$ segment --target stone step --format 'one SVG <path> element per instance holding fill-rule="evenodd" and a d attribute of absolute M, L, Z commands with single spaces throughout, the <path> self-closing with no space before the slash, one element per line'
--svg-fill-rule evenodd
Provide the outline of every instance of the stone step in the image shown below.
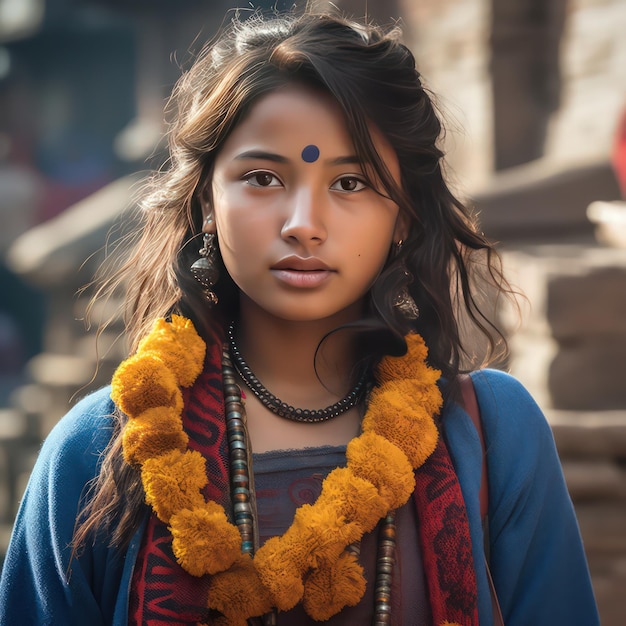
<path fill-rule="evenodd" d="M 626 502 L 602 502 L 577 503 L 576 510 L 578 519 L 588 554 L 595 554 L 607 556 L 620 554 L 626 557 Z"/>
<path fill-rule="evenodd" d="M 9 543 L 12 530 L 12 523 L 0 523 L 0 568 L 1 568 Z"/>
<path fill-rule="evenodd" d="M 94 361 L 83 356 L 65 354 L 49 353 L 44 352 L 37 355 L 30 360 L 27 366 L 27 371 L 34 382 L 48 387 L 71 388 L 78 388 L 89 383 L 93 375 L 94 369 Z"/>
<path fill-rule="evenodd" d="M 621 196 L 610 162 L 606 158 L 564 162 L 548 158 L 543 158 L 523 165 L 498 172 L 489 181 L 485 189 L 473 191 L 472 197 L 480 213 L 481 227 L 491 237 L 500 240 L 520 240 L 535 241 L 538 233 L 558 240 L 565 236 L 580 233 L 592 233 L 593 227 L 587 218 L 586 209 L 591 202 L 599 200 L 613 200 Z"/>
<path fill-rule="evenodd" d="M 0 444 L 10 443 L 14 441 L 27 436 L 28 432 L 28 426 L 27 421 L 23 414 L 18 410 L 10 408 L 0 408 Z"/>
<path fill-rule="evenodd" d="M 510 309 L 503 312 L 502 319 L 511 337 L 510 371 L 524 383 L 543 408 L 590 410 L 626 409 L 626 387 L 623 374 L 623 356 L 626 352 L 626 249 L 604 248 L 590 240 L 567 244 L 509 246 L 503 252 L 504 269 L 511 282 L 520 288 L 532 305 L 522 302 L 522 321 L 518 328 L 514 322 L 515 316 Z"/>
<path fill-rule="evenodd" d="M 559 453 L 562 458 L 571 458 L 626 459 L 626 410 L 614 411 L 569 411 L 545 410 L 546 416 L 552 429 Z"/>
<path fill-rule="evenodd" d="M 593 500 L 626 501 L 626 411 L 607 411 L 585 412 L 548 410 L 546 416 L 552 429 L 570 494 L 576 503 Z"/>
<path fill-rule="evenodd" d="M 562 465 L 564 474 L 571 497 L 576 503 L 591 500 L 626 500 L 626 471 L 619 463 L 602 460 L 592 461 L 573 461 L 563 460 Z"/>
<path fill-rule="evenodd" d="M 86 336 L 76 341 L 75 346 L 74 355 L 90 359 L 94 364 L 98 360 L 99 367 L 103 366 L 109 370 L 117 365 L 128 356 L 128 348 L 123 335 L 118 331 L 112 329 L 108 329 L 97 338 L 92 335 Z"/>

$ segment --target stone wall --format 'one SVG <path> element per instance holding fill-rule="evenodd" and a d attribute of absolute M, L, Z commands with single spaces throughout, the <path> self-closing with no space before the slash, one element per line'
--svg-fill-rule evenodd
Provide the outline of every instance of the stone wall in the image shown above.
<path fill-rule="evenodd" d="M 626 10 L 626 3 L 622 0 L 569 0 L 567 20 L 561 47 L 561 63 L 562 83 L 561 106 L 554 116 L 546 147 L 547 156 L 558 161 L 586 160 L 592 157 L 604 157 L 610 150 L 620 113 L 626 106 Z"/>
<path fill-rule="evenodd" d="M 584 542 L 593 584 L 603 626 L 622 626 L 626 612 L 624 593 L 626 586 L 626 410 L 575 412 L 548 410 L 547 415 L 555 436 L 569 490 L 573 498 Z"/>
<path fill-rule="evenodd" d="M 492 153 L 492 105 L 488 62 L 489 20 L 489 4 L 487 0 L 426 0 L 418 2 L 403 0 L 405 29 L 407 42 L 415 54 L 418 68 L 424 77 L 426 86 L 434 93 L 448 128 L 446 147 L 449 154 L 449 164 L 450 174 L 458 179 L 459 186 L 485 184 L 491 175 L 493 158 Z"/>
<path fill-rule="evenodd" d="M 602 247 L 588 237 L 578 241 L 538 244 L 508 244 L 503 252 L 505 270 L 510 280 L 523 291 L 527 299 L 521 301 L 521 321 L 516 311 L 508 310 L 502 317 L 510 333 L 511 355 L 508 368 L 527 388 L 545 411 L 554 433 L 569 489 L 575 504 L 604 626 L 622 625 L 625 605 L 623 591 L 626 580 L 626 388 L 623 381 L 626 368 L 626 249 Z"/>
<path fill-rule="evenodd" d="M 582 531 L 603 626 L 622 626 L 626 609 L 623 591 L 626 587 L 626 390 L 623 380 L 626 369 L 626 251 L 603 248 L 593 240 L 593 227 L 586 218 L 587 205 L 594 200 L 616 200 L 620 193 L 609 164 L 614 131 L 622 108 L 626 105 L 626 3 L 621 0 L 553 0 L 549 2 L 526 0 L 404 0 L 408 38 L 427 83 L 438 95 L 449 129 L 446 142 L 452 176 L 475 204 L 487 235 L 500 240 L 507 274 L 524 292 L 521 327 L 508 320 L 511 344 L 510 370 L 526 385 L 545 411 L 552 427 Z M 517 105 L 525 94 L 523 79 L 508 85 L 491 79 L 499 68 L 501 78 L 523 78 L 515 51 L 534 37 L 538 64 L 544 51 L 545 66 L 533 74 L 543 85 L 545 100 L 530 120 L 532 132 L 543 133 L 543 147 L 532 162 L 497 173 L 499 152 L 519 150 L 517 163 L 524 163 L 538 137 L 522 147 L 529 120 L 524 117 L 533 100 Z M 534 6 L 547 31 L 533 30 L 522 11 Z M 519 25 L 511 25 L 511 15 L 518 15 Z M 502 129 L 511 131 L 502 145 Z M 521 70 L 527 67 L 532 58 L 522 60 Z M 543 48 L 535 42 L 543 36 Z"/>
<path fill-rule="evenodd" d="M 506 65 L 501 71 L 524 81 L 511 48 L 529 49 L 528 42 L 534 37 L 543 37 L 545 42 L 553 42 L 556 35 L 561 32 L 559 66 L 549 73 L 541 64 L 554 64 L 553 48 L 547 43 L 534 46 L 545 52 L 544 60 L 536 60 L 537 72 L 527 80 L 537 80 L 544 72 L 546 106 L 536 112 L 534 126 L 546 125 L 543 155 L 551 162 L 572 163 L 607 160 L 620 111 L 626 104 L 626 5 L 622 0 L 431 0 L 401 0 L 409 43 L 416 53 L 419 67 L 439 99 L 450 129 L 446 143 L 453 172 L 464 186 L 477 191 L 489 185 L 496 160 L 494 153 L 494 117 L 496 105 L 509 111 L 505 123 L 513 128 L 509 142 L 523 142 L 524 136 L 514 130 L 527 122 L 523 106 L 504 97 L 520 84 L 500 86 L 502 93 L 492 94 L 491 62 L 492 50 L 498 53 L 497 62 Z M 505 31 L 507 12 L 519 17 L 517 34 Z M 537 36 L 538 28 L 532 28 L 533 20 L 543 20 L 545 34 Z M 495 15 L 501 16 L 491 33 L 491 24 Z M 564 12 L 564 22 L 560 23 L 559 10 Z M 525 30 L 523 8 L 527 8 Z M 550 92 L 550 80 L 557 82 Z M 506 149 L 515 151 L 515 144 Z"/>
<path fill-rule="evenodd" d="M 601 411 L 626 409 L 626 387 L 624 380 L 626 361 L 626 249 L 611 249 L 588 241 L 554 244 L 537 244 L 509 245 L 504 252 L 505 267 L 510 280 L 522 290 L 528 300 L 522 302 L 521 327 L 515 328 L 509 323 L 512 332 L 511 347 L 514 355 L 510 364 L 511 370 L 530 390 L 544 408 L 571 411 Z"/>

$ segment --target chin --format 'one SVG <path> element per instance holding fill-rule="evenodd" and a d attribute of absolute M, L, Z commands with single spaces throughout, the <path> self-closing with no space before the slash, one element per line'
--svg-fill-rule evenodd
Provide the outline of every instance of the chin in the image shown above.
<path fill-rule="evenodd" d="M 307 323 L 324 322 L 331 323 L 336 326 L 360 319 L 362 316 L 363 310 L 360 302 L 358 305 L 351 305 L 345 308 L 337 310 L 335 309 L 322 308 L 316 309 L 310 306 L 305 306 L 291 307 L 279 310 L 267 311 L 271 314 L 288 322 L 296 322 Z"/>

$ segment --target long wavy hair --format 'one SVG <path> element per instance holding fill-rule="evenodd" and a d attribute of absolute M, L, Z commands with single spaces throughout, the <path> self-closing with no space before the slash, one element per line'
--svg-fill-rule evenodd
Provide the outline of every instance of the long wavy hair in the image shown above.
<path fill-rule="evenodd" d="M 236 316 L 237 289 L 224 269 L 216 288 L 220 304 L 209 311 L 198 283 L 191 277 L 189 267 L 197 258 L 202 225 L 201 194 L 210 182 L 214 162 L 227 137 L 260 97 L 289 83 L 305 84 L 329 93 L 341 107 L 364 172 L 374 171 L 383 192 L 397 204 L 409 230 L 400 252 L 391 256 L 369 294 L 368 318 L 360 323 L 361 331 L 377 337 L 366 356 L 371 365 L 385 353 L 401 353 L 405 347 L 403 336 L 412 329 L 422 334 L 429 347 L 429 362 L 453 382 L 460 372 L 462 360 L 471 352 L 462 341 L 461 317 L 484 337 L 490 353 L 506 343 L 476 296 L 475 277 L 482 278 L 497 295 L 508 291 L 493 247 L 477 229 L 469 211 L 451 192 L 442 173 L 442 126 L 432 98 L 422 83 L 412 53 L 401 42 L 398 28 L 386 31 L 373 25 L 353 22 L 335 15 L 308 13 L 267 18 L 257 16 L 233 23 L 210 47 L 206 47 L 176 85 L 170 103 L 169 158 L 165 167 L 151 178 L 141 205 L 141 223 L 133 251 L 121 267 L 106 280 L 97 295 L 104 295 L 123 283 L 126 295 L 126 329 L 132 350 L 157 318 L 176 312 L 191 318 L 204 339 L 212 337 L 211 325 Z M 125 546 L 138 523 L 145 500 L 138 472 L 122 462 L 120 433 L 126 416 L 117 415 L 116 428 L 92 491 L 92 497 L 75 534 L 75 546 L 83 544 L 90 533 L 115 518 L 111 543 Z M 401 170 L 401 182 L 397 185 L 375 148 L 367 125 L 371 123 L 380 129 L 397 154 Z M 393 302 L 405 286 L 420 309 L 419 319 L 410 322 L 399 313 Z M 383 342 L 374 330 L 385 330 Z"/>

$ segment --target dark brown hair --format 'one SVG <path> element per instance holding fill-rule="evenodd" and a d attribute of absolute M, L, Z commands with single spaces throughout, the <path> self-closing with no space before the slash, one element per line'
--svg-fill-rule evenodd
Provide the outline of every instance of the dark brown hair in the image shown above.
<path fill-rule="evenodd" d="M 429 361 L 451 381 L 458 375 L 465 350 L 458 321 L 462 316 L 484 335 L 492 353 L 502 338 L 476 300 L 471 286 L 475 275 L 486 277 L 497 293 L 506 291 L 494 249 L 476 228 L 466 207 L 452 194 L 442 174 L 442 128 L 435 106 L 418 73 L 412 53 L 401 43 L 398 28 L 387 32 L 375 26 L 359 24 L 334 15 L 306 13 L 265 19 L 257 15 L 243 22 L 236 19 L 212 47 L 207 47 L 176 85 L 171 102 L 173 119 L 169 134 L 169 160 L 166 167 L 151 180 L 142 203 L 142 224 L 132 256 L 104 285 L 99 295 L 122 283 L 126 287 L 127 333 L 133 349 L 156 318 L 179 312 L 191 318 L 204 338 L 210 338 L 209 324 L 235 316 L 238 291 L 224 270 L 216 289 L 221 300 L 211 319 L 198 284 L 190 277 L 189 266 L 197 257 L 202 220 L 199 196 L 209 183 L 215 158 L 227 137 L 260 97 L 288 83 L 298 82 L 327 92 L 339 103 L 365 173 L 373 171 L 383 192 L 398 204 L 409 231 L 399 254 L 392 255 L 370 293 L 370 318 L 361 324 L 362 330 L 385 329 L 387 340 L 371 344 L 370 365 L 384 353 L 402 353 L 406 331 L 413 329 L 421 333 L 429 347 Z M 120 414 L 112 443 L 103 459 L 100 475 L 92 490 L 93 496 L 75 536 L 77 546 L 113 515 L 116 519 L 111 542 L 124 546 L 137 524 L 144 497 L 138 473 L 122 463 L 119 436 L 124 417 Z M 380 129 L 397 154 L 401 170 L 401 185 L 396 184 L 374 147 L 368 128 L 370 122 Z M 394 299 L 406 285 L 420 310 L 419 319 L 410 322 L 394 308 Z"/>

